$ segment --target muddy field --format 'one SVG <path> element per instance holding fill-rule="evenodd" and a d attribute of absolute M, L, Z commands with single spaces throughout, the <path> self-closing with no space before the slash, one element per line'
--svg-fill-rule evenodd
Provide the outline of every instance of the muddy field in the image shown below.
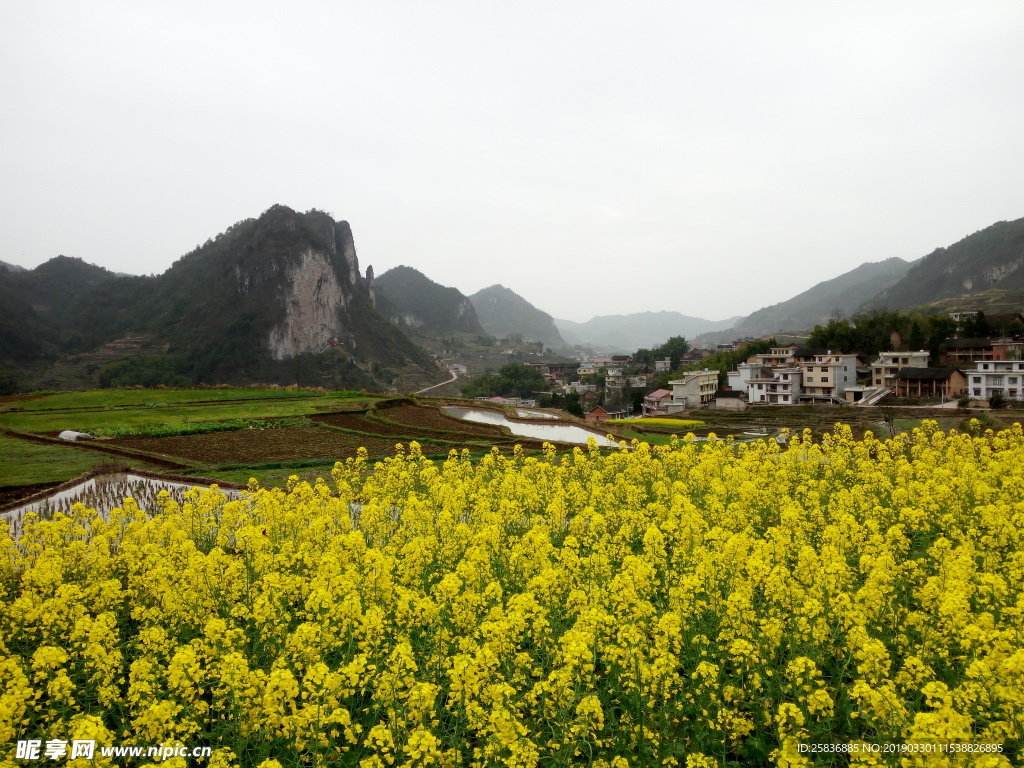
<path fill-rule="evenodd" d="M 428 429 L 462 433 L 505 441 L 509 439 L 498 426 L 479 424 L 447 416 L 436 408 L 410 405 L 396 407 L 378 410 L 380 418 L 396 424 L 404 425 L 410 428 Z"/>
<path fill-rule="evenodd" d="M 334 427 L 376 435 L 392 437 L 400 437 L 416 434 L 408 428 L 400 425 L 380 421 L 369 418 L 366 413 L 331 413 L 314 416 L 313 421 Z"/>
<path fill-rule="evenodd" d="M 226 464 L 263 463 L 312 459 L 342 459 L 356 455 L 358 447 L 366 447 L 372 456 L 393 456 L 395 442 L 385 437 L 351 436 L 335 430 L 304 427 L 266 430 L 243 430 L 204 434 L 153 438 L 141 437 L 118 439 L 115 443 L 132 449 L 161 453 L 210 464 Z"/>

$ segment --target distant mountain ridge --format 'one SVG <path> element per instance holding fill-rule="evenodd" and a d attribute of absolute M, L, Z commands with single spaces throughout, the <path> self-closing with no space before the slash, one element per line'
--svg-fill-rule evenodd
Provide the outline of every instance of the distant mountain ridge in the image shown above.
<path fill-rule="evenodd" d="M 980 230 L 945 248 L 939 248 L 916 262 L 903 278 L 880 292 L 866 303 L 866 309 L 895 309 L 931 303 L 959 296 L 967 300 L 970 295 L 997 289 L 1004 291 L 1020 291 L 1024 297 L 1024 218 L 1013 221 L 1002 221 Z"/>
<path fill-rule="evenodd" d="M 393 321 L 428 334 L 444 334 L 458 331 L 483 335 L 486 333 L 479 321 L 472 302 L 456 288 L 441 286 L 416 269 L 403 265 L 391 269 L 373 279 L 378 311 Z"/>
<path fill-rule="evenodd" d="M 554 321 L 562 337 L 570 344 L 584 344 L 612 351 L 629 353 L 642 348 L 655 348 L 674 336 L 682 336 L 690 340 L 699 334 L 731 328 L 744 318 L 739 316 L 719 321 L 714 321 L 684 315 L 674 311 L 648 312 L 620 315 L 597 316 L 583 323 L 559 319 Z"/>
<path fill-rule="evenodd" d="M 729 330 L 702 335 L 699 340 L 705 343 L 783 332 L 808 331 L 818 324 L 825 323 L 833 315 L 849 316 L 853 314 L 882 291 L 898 282 L 911 269 L 912 263 L 896 257 L 878 262 L 867 262 L 837 277 L 820 283 L 790 299 L 756 311 Z"/>
<path fill-rule="evenodd" d="M 564 347 L 565 343 L 559 332 L 551 315 L 538 309 L 510 289 L 498 284 L 481 290 L 469 297 L 475 309 L 481 325 L 491 335 L 502 337 L 518 334 L 553 347 Z"/>

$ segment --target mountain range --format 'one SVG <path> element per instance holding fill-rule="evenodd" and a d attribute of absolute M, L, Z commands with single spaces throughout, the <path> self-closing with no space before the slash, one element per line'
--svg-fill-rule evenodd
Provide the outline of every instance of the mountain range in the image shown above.
<path fill-rule="evenodd" d="M 970 235 L 948 247 L 938 249 L 914 263 L 902 278 L 879 292 L 866 303 L 866 309 L 898 308 L 921 305 L 957 297 L 967 297 L 991 290 L 1024 292 L 1024 223 L 1023 218 L 1010 222 L 1002 221 Z"/>
<path fill-rule="evenodd" d="M 655 348 L 673 336 L 692 338 L 700 334 L 733 327 L 742 317 L 734 317 L 719 321 L 712 321 L 701 318 L 688 316 L 672 311 L 649 312 L 618 315 L 596 316 L 583 324 L 556 318 L 555 323 L 562 337 L 570 344 L 590 345 L 610 352 L 631 353 L 640 348 Z"/>
<path fill-rule="evenodd" d="M 499 337 L 505 337 L 515 334 L 541 342 L 550 347 L 557 349 L 566 346 L 551 315 L 538 309 L 514 292 L 499 284 L 481 290 L 469 297 L 484 329 L 490 334 Z"/>
<path fill-rule="evenodd" d="M 830 317 L 844 317 L 854 314 L 866 303 L 904 277 L 912 264 L 896 257 L 879 262 L 865 263 L 837 277 L 820 283 L 786 301 L 760 309 L 733 325 L 726 334 L 732 338 L 754 337 L 777 332 L 809 330 L 818 324 L 827 322 Z"/>
<path fill-rule="evenodd" d="M 372 267 L 361 273 L 350 225 L 315 209 L 302 214 L 278 204 L 254 219 L 242 220 L 178 260 L 160 276 L 125 276 L 65 255 L 56 257 L 30 270 L 0 261 L 0 366 L 16 371 L 35 387 L 173 383 L 298 383 L 340 387 L 383 388 L 400 376 L 406 384 L 435 382 L 444 372 L 419 343 L 457 333 L 531 338 L 557 350 L 581 343 L 602 349 L 630 352 L 678 335 L 704 342 L 808 329 L 834 316 L 881 309 L 947 310 L 1024 306 L 1024 220 L 997 223 L 911 263 L 897 258 L 868 263 L 740 320 L 708 321 L 668 311 L 594 317 L 585 324 L 556 319 L 504 286 L 494 285 L 469 296 L 433 281 L 413 267 L 399 266 L 374 279 Z"/>
<path fill-rule="evenodd" d="M 406 266 L 398 266 L 385 272 L 374 280 L 378 311 L 393 321 L 407 328 L 416 329 L 428 335 L 441 335 L 457 332 L 485 335 L 473 303 L 456 288 L 441 286 L 416 269 Z"/>

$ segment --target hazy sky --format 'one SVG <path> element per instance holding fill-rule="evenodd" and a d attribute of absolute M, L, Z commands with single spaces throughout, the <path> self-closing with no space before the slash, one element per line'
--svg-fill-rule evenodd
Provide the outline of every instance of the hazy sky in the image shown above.
<path fill-rule="evenodd" d="M 501 282 L 554 316 L 581 321 L 597 314 L 669 309 L 717 320 L 775 303 L 869 260 L 919 257 L 998 220 L 1024 218 L 1024 2 L 972 2 L 528 2 L 60 2 L 0 0 L 0 260 L 32 267 L 60 253 L 131 273 L 160 272 L 193 246 L 276 203 L 326 210 L 351 222 L 361 263 L 381 272 L 403 262 L 467 293 Z"/>

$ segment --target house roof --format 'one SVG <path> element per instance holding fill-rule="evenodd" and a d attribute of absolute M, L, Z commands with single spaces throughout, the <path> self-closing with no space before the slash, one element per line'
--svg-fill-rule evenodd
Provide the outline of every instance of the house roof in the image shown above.
<path fill-rule="evenodd" d="M 915 367 L 902 367 L 896 374 L 896 379 L 909 380 L 948 380 L 954 372 L 959 372 L 959 368 L 951 367 L 925 368 Z"/>
<path fill-rule="evenodd" d="M 587 413 L 592 413 L 595 411 L 600 410 L 609 415 L 624 414 L 626 413 L 625 409 L 610 409 L 600 405 L 597 405 L 590 409 Z"/>
<path fill-rule="evenodd" d="M 721 390 L 717 390 L 715 394 L 716 398 L 741 398 L 744 393 L 738 390 L 723 390 L 719 389 Z"/>
<path fill-rule="evenodd" d="M 672 394 L 671 390 L 662 389 L 658 389 L 646 395 L 647 398 L 656 399 L 661 399 L 667 396 L 671 396 Z"/>
<path fill-rule="evenodd" d="M 947 349 L 969 349 L 990 348 L 992 343 L 990 339 L 984 338 L 967 338 L 963 339 L 950 339 L 946 340 L 945 345 Z"/>
<path fill-rule="evenodd" d="M 803 358 L 804 357 L 814 357 L 820 355 L 825 355 L 829 353 L 829 350 L 824 348 L 796 347 L 793 351 L 793 357 Z"/>

